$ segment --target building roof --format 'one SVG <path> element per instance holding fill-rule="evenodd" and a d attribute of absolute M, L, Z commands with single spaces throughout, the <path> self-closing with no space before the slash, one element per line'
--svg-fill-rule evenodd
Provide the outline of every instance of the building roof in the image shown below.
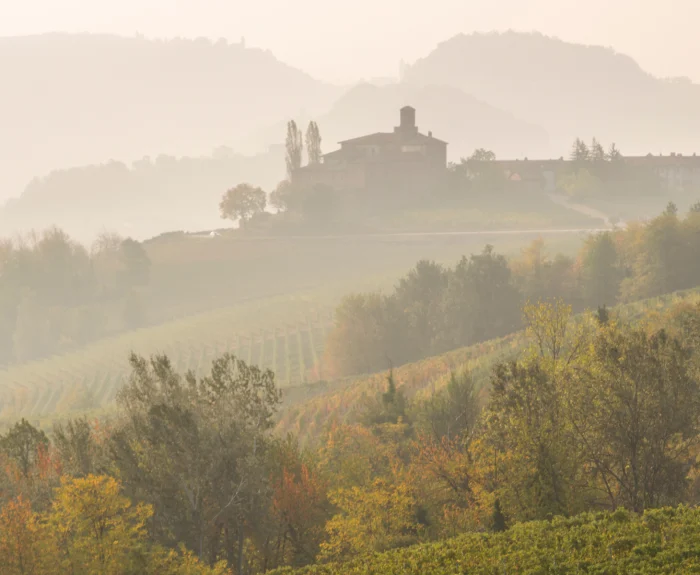
<path fill-rule="evenodd" d="M 431 142 L 446 145 L 448 143 L 434 137 L 418 133 L 412 134 L 407 138 L 401 136 L 400 132 L 378 132 L 346 140 L 340 141 L 340 145 L 349 143 L 356 144 L 382 144 L 393 143 L 398 140 L 402 143 L 422 143 Z"/>

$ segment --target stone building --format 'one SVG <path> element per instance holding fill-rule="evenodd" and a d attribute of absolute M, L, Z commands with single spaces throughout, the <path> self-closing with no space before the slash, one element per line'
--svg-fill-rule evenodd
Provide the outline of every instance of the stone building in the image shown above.
<path fill-rule="evenodd" d="M 305 166 L 295 171 L 291 181 L 297 187 L 309 189 L 319 185 L 327 186 L 336 190 L 375 194 L 430 194 L 445 184 L 447 169 L 447 143 L 432 136 L 432 131 L 426 135 L 419 132 L 415 122 L 415 109 L 409 106 L 400 109 L 400 124 L 391 132 L 378 132 L 340 142 L 340 149 L 324 155 L 320 164 Z"/>

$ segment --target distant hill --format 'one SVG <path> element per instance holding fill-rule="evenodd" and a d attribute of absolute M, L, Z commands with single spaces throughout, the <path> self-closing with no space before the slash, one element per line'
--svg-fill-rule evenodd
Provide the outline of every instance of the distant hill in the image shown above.
<path fill-rule="evenodd" d="M 324 84 L 279 61 L 269 52 L 220 41 L 176 39 L 165 41 L 98 35 L 47 34 L 39 36 L 0 38 L 0 69 L 3 73 L 0 94 L 0 157 L 4 166 L 0 176 L 0 200 L 20 193 L 33 177 L 43 176 L 53 170 L 99 163 L 112 159 L 128 162 L 150 155 L 167 154 L 176 156 L 209 154 L 216 147 L 227 144 L 263 125 L 271 124 L 301 111 L 327 107 L 340 92 L 337 88 Z"/>
<path fill-rule="evenodd" d="M 13 199 L 0 209 L 0 229 L 3 237 L 56 225 L 81 242 L 90 243 L 102 231 L 112 231 L 141 240 L 168 231 L 198 231 L 232 226 L 220 218 L 218 204 L 225 191 L 241 182 L 249 182 L 269 190 L 285 176 L 284 149 L 272 147 L 266 154 L 249 157 L 222 150 L 209 157 L 177 157 L 161 155 L 154 159 L 142 159 L 129 166 L 119 161 L 54 171 L 45 177 L 34 179 L 19 198 Z"/>
<path fill-rule="evenodd" d="M 594 136 L 607 143 L 615 141 L 624 153 L 639 154 L 666 152 L 700 153 L 700 86 L 686 81 L 670 82 L 656 78 L 647 73 L 631 58 L 604 47 L 572 44 L 538 34 L 508 33 L 460 35 L 440 44 L 434 51 L 408 68 L 403 76 L 406 83 L 419 86 L 440 84 L 454 86 L 488 103 L 545 128 L 551 136 L 552 156 L 566 154 L 573 138 L 579 136 L 588 140 Z"/>
<path fill-rule="evenodd" d="M 379 131 L 392 131 L 399 121 L 399 107 L 410 105 L 416 108 L 418 127 L 424 133 L 433 132 L 434 136 L 448 142 L 448 157 L 453 160 L 469 154 L 478 146 L 494 150 L 499 157 L 534 156 L 547 154 L 549 147 L 548 134 L 543 128 L 515 117 L 512 113 L 501 110 L 457 88 L 446 85 L 419 86 L 404 84 L 397 84 L 380 86 L 364 83 L 351 88 L 338 99 L 327 113 L 316 118 L 296 117 L 304 129 L 310 118 L 316 120 L 322 133 L 324 153 L 336 149 L 338 141 Z M 280 123 L 257 134 L 257 142 L 283 142 L 285 126 Z"/>

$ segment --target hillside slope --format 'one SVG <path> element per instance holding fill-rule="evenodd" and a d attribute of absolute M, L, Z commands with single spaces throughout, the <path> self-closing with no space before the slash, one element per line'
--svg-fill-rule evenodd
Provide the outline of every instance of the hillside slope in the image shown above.
<path fill-rule="evenodd" d="M 222 220 L 219 213 L 219 203 L 226 190 L 242 182 L 249 182 L 269 190 L 284 177 L 284 153 L 282 149 L 271 149 L 268 153 L 250 157 L 230 153 L 198 158 L 159 155 L 155 160 L 145 159 L 128 166 L 120 161 L 54 171 L 44 177 L 34 179 L 19 198 L 11 199 L 0 211 L 0 226 L 6 236 L 57 226 L 82 243 L 91 243 L 99 233 L 108 230 L 140 240 L 175 230 L 196 231 L 228 227 L 232 222 Z"/>
<path fill-rule="evenodd" d="M 294 395 L 290 397 L 278 423 L 278 431 L 282 433 L 291 432 L 304 439 L 312 439 L 330 424 L 345 422 L 352 419 L 362 409 L 365 398 L 374 397 L 386 388 L 386 372 L 382 372 L 309 387 L 304 394 L 299 390 L 294 390 Z M 499 339 L 487 341 L 401 366 L 392 371 L 398 387 L 409 397 L 426 397 L 448 384 L 452 371 L 465 370 L 471 374 L 482 393 L 486 393 L 492 366 L 499 361 L 515 357 L 524 350 L 527 341 L 525 333 L 521 331 Z M 633 321 L 646 317 L 656 317 L 681 302 L 692 303 L 700 302 L 700 287 L 615 307 L 615 311 L 623 318 Z"/>
<path fill-rule="evenodd" d="M 517 524 L 504 533 L 473 533 L 439 542 L 414 546 L 356 559 L 345 564 L 320 564 L 296 570 L 288 568 L 272 572 L 278 575 L 371 575 L 479 575 L 507 573 L 557 574 L 566 573 L 647 574 L 696 573 L 700 568 L 700 510 L 679 507 L 650 510 L 640 517 L 622 509 L 611 513 L 586 513 L 573 517 Z"/>
<path fill-rule="evenodd" d="M 47 34 L 39 36 L 0 38 L 0 68 L 3 72 L 3 88 L 0 92 L 0 152 L 5 168 L 0 176 L 0 199 L 19 194 L 32 177 L 44 175 L 54 169 L 105 162 L 111 158 L 129 162 L 149 155 L 167 154 L 178 156 L 208 154 L 216 147 L 231 143 L 241 134 L 300 112 L 327 106 L 338 93 L 336 88 L 326 85 L 279 61 L 269 52 L 223 41 L 177 39 L 165 41 L 98 35 Z"/>
<path fill-rule="evenodd" d="M 442 43 L 430 54 L 414 63 L 405 73 L 405 82 L 416 85 L 442 84 L 456 87 L 482 100 L 545 128 L 551 136 L 551 154 L 557 157 L 568 152 L 570 144 L 577 135 L 589 141 L 594 136 L 606 143 L 615 142 L 624 153 L 635 154 L 700 151 L 700 111 L 696 104 L 700 97 L 700 86 L 685 82 L 668 82 L 653 77 L 644 71 L 629 57 L 604 47 L 572 44 L 538 34 L 504 33 L 458 35 Z"/>

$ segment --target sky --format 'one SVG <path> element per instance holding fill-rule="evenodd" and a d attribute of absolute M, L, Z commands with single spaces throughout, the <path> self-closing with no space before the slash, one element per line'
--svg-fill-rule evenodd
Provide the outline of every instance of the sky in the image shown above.
<path fill-rule="evenodd" d="M 53 31 L 107 33 L 132 36 L 138 33 L 152 38 L 199 37 L 237 41 L 244 37 L 247 45 L 269 49 L 280 59 L 321 79 L 341 83 L 373 78 L 397 76 L 401 58 L 410 63 L 427 54 L 439 43 L 459 33 L 484 32 L 495 30 L 537 31 L 568 41 L 609 46 L 636 59 L 643 68 L 657 76 L 687 76 L 700 83 L 700 0 L 430 0 L 189 0 L 0 0 L 0 36 L 26 35 Z"/>

